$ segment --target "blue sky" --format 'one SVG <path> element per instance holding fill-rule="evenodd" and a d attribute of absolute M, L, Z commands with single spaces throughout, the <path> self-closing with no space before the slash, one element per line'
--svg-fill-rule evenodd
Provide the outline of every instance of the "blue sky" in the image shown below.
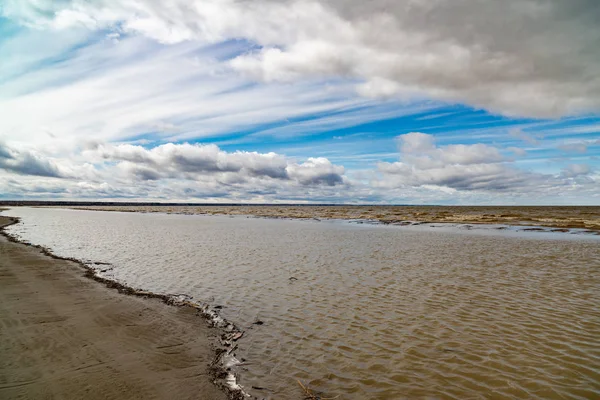
<path fill-rule="evenodd" d="M 600 54 L 594 46 L 600 33 L 591 16 L 600 14 L 595 2 L 577 1 L 568 8 L 564 3 L 529 0 L 492 5 L 424 0 L 386 5 L 384 1 L 340 3 L 334 0 L 249 2 L 209 0 L 43 1 L 4 1 L 0 7 L 0 170 L 0 199 L 119 199 L 147 201 L 396 203 L 427 204 L 599 204 L 600 194 Z"/>

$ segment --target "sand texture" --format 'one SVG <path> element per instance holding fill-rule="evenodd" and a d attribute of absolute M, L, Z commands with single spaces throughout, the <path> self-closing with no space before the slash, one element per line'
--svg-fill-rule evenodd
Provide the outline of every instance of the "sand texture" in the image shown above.
<path fill-rule="evenodd" d="M 214 356 L 213 342 L 218 330 L 211 328 L 191 308 L 170 306 L 157 299 L 126 296 L 85 277 L 82 268 L 74 262 L 48 257 L 38 248 L 8 241 L 4 236 L 0 236 L 0 399 L 227 399 L 226 395 L 213 384 L 208 368 Z M 8 218 L 0 217 L 0 226 L 8 222 Z"/>

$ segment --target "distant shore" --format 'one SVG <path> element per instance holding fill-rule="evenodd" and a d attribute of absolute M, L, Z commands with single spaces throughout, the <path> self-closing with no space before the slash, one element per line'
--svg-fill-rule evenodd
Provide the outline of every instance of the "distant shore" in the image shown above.
<path fill-rule="evenodd" d="M 171 307 L 159 299 L 123 295 L 85 277 L 84 272 L 76 262 L 51 257 L 36 247 L 14 242 L 0 235 L 0 388 L 0 397 L 4 399 L 21 398 L 101 399 L 228 399 L 227 395 L 213 383 L 215 378 L 210 366 L 215 354 L 213 344 L 219 331 L 208 326 L 205 320 L 197 316 L 197 310 L 190 307 Z M 10 218 L 0 217 L 0 229 L 14 221 Z"/>
<path fill-rule="evenodd" d="M 386 224 L 402 225 L 433 223 L 466 224 L 491 224 L 521 226 L 525 228 L 542 227 L 564 230 L 574 229 L 600 233 L 600 206 L 396 206 L 314 205 L 145 205 L 127 204 L 119 205 L 114 203 L 109 205 L 61 205 L 57 207 L 65 208 L 104 211 L 139 212 L 156 212 L 180 214 L 243 215 L 271 218 L 321 219 L 368 220 Z"/>

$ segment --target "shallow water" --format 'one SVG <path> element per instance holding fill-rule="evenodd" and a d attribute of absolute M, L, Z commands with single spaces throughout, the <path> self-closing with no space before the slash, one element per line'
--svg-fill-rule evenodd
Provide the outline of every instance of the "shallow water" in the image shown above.
<path fill-rule="evenodd" d="M 195 301 L 224 307 L 218 311 L 245 331 L 236 356 L 247 361 L 237 368 L 242 386 L 259 398 L 296 399 L 303 397 L 296 379 L 327 396 L 343 399 L 482 398 L 600 398 L 600 237 L 559 233 L 518 232 L 478 229 L 379 226 L 333 222 L 279 220 L 218 216 L 198 216 L 16 208 L 4 214 L 22 217 L 23 223 L 8 229 L 31 243 L 49 246 L 56 254 L 114 265 L 96 265 L 102 274 L 146 290 L 191 295 Z"/>
<path fill-rule="evenodd" d="M 120 203 L 116 205 L 94 205 L 72 206 L 78 208 L 111 211 L 154 212 L 187 214 L 242 215 L 250 215 L 266 217 L 283 217 L 303 219 L 317 218 L 322 219 L 371 220 L 389 224 L 401 224 L 413 222 L 430 223 L 491 224 L 508 224 L 516 226 L 542 226 L 561 230 L 570 229 L 588 230 L 592 233 L 600 233 L 600 207 L 596 206 L 383 206 L 362 206 L 340 205 L 335 206 L 309 205 L 290 206 L 264 205 L 231 206 L 223 205 L 179 205 L 175 206 L 155 205 L 150 206 L 130 205 Z"/>

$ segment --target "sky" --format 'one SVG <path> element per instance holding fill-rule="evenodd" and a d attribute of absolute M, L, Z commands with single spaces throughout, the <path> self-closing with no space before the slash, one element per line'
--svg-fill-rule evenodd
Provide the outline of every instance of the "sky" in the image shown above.
<path fill-rule="evenodd" d="M 600 205 L 600 2 L 594 0 L 109 0 L 0 0 L 0 200 L 95 200 L 222 203 L 264 203 Z"/>

